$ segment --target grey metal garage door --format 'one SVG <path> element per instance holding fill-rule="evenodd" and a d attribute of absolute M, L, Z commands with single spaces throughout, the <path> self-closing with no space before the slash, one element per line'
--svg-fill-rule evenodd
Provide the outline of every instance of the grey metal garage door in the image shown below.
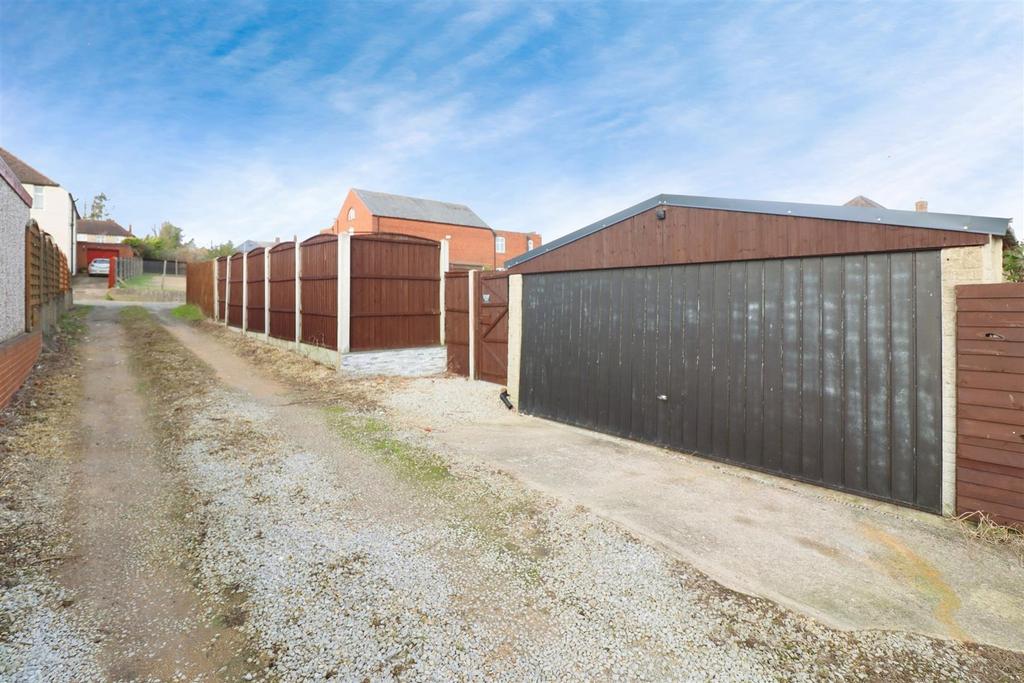
<path fill-rule="evenodd" d="M 616 435 L 657 444 L 864 495 L 934 511 L 940 510 L 941 466 L 940 280 L 939 253 L 934 251 L 536 274 L 524 276 L 520 401 L 523 412 Z"/>

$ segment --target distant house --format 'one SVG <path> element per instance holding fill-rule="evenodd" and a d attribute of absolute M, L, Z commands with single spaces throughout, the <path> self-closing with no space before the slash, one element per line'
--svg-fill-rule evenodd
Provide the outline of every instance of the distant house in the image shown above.
<path fill-rule="evenodd" d="M 133 248 L 123 243 L 126 238 L 133 236 L 131 230 L 125 228 L 113 220 L 79 219 L 78 224 L 78 231 L 76 247 L 76 260 L 80 271 L 86 270 L 90 262 L 97 258 L 128 258 L 134 256 Z"/>
<path fill-rule="evenodd" d="M 363 190 L 353 188 L 349 192 L 333 225 L 323 232 L 334 233 L 348 232 L 359 233 L 394 233 L 426 238 L 437 241 L 449 239 L 449 259 L 452 269 L 494 269 L 503 267 L 506 259 L 510 259 L 540 245 L 542 237 L 537 233 L 494 230 L 466 205 Z"/>
<path fill-rule="evenodd" d="M 42 230 L 50 234 L 59 248 L 65 255 L 73 273 L 76 268 L 76 257 L 75 250 L 77 223 L 80 217 L 71 194 L 57 183 L 5 149 L 0 147 L 0 157 L 12 171 L 32 199 L 30 217 L 36 221 Z"/>
<path fill-rule="evenodd" d="M 113 220 L 79 219 L 77 233 L 77 241 L 83 242 L 106 243 L 121 243 L 127 238 L 132 236 L 131 230 L 125 228 Z"/>

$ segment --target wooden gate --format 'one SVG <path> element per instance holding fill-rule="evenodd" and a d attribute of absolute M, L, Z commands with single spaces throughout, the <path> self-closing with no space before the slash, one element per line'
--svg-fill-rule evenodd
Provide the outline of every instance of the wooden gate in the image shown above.
<path fill-rule="evenodd" d="M 217 293 L 218 297 L 217 312 L 217 319 L 223 322 L 226 318 L 225 308 L 226 284 L 226 279 L 227 257 L 222 256 L 216 259 L 217 267 Z"/>
<path fill-rule="evenodd" d="M 213 290 L 214 286 L 213 275 L 213 261 L 190 263 L 186 273 L 186 302 L 199 306 L 205 316 L 212 317 L 213 313 Z"/>
<path fill-rule="evenodd" d="M 243 282 L 243 254 L 237 253 L 231 256 L 229 260 L 230 266 L 230 300 L 228 303 L 228 325 L 235 327 L 241 328 L 242 324 Z"/>
<path fill-rule="evenodd" d="M 247 330 L 264 333 L 264 306 L 265 302 L 264 293 L 264 247 L 258 247 L 246 253 L 247 321 Z"/>
<path fill-rule="evenodd" d="M 323 234 L 311 237 L 301 243 L 301 313 L 302 319 L 301 342 L 309 344 L 333 349 L 337 349 L 337 260 L 338 236 L 334 234 Z"/>
<path fill-rule="evenodd" d="M 464 376 L 469 376 L 469 330 L 468 271 L 450 271 L 445 274 L 445 336 L 447 351 L 447 372 Z"/>
<path fill-rule="evenodd" d="M 373 233 L 351 236 L 350 346 L 352 350 L 404 348 L 434 345 L 440 343 L 440 243 L 431 240 L 398 234 Z"/>
<path fill-rule="evenodd" d="M 475 285 L 476 327 L 475 360 L 477 379 L 503 384 L 507 382 L 508 328 L 508 272 L 477 272 Z"/>
<path fill-rule="evenodd" d="M 295 283 L 295 242 L 287 241 L 272 247 L 270 251 L 269 296 L 269 336 L 295 342 L 295 304 L 296 300 Z"/>
<path fill-rule="evenodd" d="M 957 286 L 957 514 L 982 511 L 1000 523 L 1016 525 L 1024 529 L 1024 284 L 1004 283 L 1000 284 Z"/>

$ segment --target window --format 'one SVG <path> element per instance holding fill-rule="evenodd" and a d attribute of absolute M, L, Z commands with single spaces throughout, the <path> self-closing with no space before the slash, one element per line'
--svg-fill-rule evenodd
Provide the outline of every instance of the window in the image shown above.
<path fill-rule="evenodd" d="M 534 242 L 532 239 L 528 239 L 527 242 L 527 249 L 530 250 L 534 249 Z"/>
<path fill-rule="evenodd" d="M 33 204 L 32 208 L 40 210 L 44 208 L 44 186 L 33 186 Z"/>
<path fill-rule="evenodd" d="M 350 221 L 354 220 L 356 217 L 356 211 L 354 207 L 353 207 L 351 208 L 350 208 L 347 215 L 347 219 Z"/>
<path fill-rule="evenodd" d="M 496 253 L 505 253 L 506 248 L 506 244 L 505 237 L 499 236 L 495 238 L 495 249 Z"/>

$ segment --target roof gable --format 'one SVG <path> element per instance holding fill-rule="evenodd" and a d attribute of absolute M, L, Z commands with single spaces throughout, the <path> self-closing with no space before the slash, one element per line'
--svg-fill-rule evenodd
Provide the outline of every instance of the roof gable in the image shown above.
<path fill-rule="evenodd" d="M 103 235 L 128 237 L 132 234 L 113 220 L 104 220 L 82 219 L 77 222 L 77 233 L 82 234 Z"/>
<path fill-rule="evenodd" d="M 1002 218 L 899 210 L 847 205 L 839 206 L 756 200 L 661 194 L 566 235 L 506 262 L 509 268 L 598 232 L 658 206 L 667 206 L 822 219 L 889 226 L 920 228 L 960 232 L 978 233 L 1002 236 L 1009 230 L 1010 219 Z"/>
<path fill-rule="evenodd" d="M 466 205 L 363 190 L 354 188 L 353 191 L 373 215 L 377 216 L 399 218 L 445 224 L 459 225 L 483 228 L 490 228 L 481 218 Z"/>
<path fill-rule="evenodd" d="M 59 184 L 48 177 L 5 149 L 0 147 L 0 156 L 6 163 L 14 173 L 21 183 L 44 186 L 59 186 Z"/>

